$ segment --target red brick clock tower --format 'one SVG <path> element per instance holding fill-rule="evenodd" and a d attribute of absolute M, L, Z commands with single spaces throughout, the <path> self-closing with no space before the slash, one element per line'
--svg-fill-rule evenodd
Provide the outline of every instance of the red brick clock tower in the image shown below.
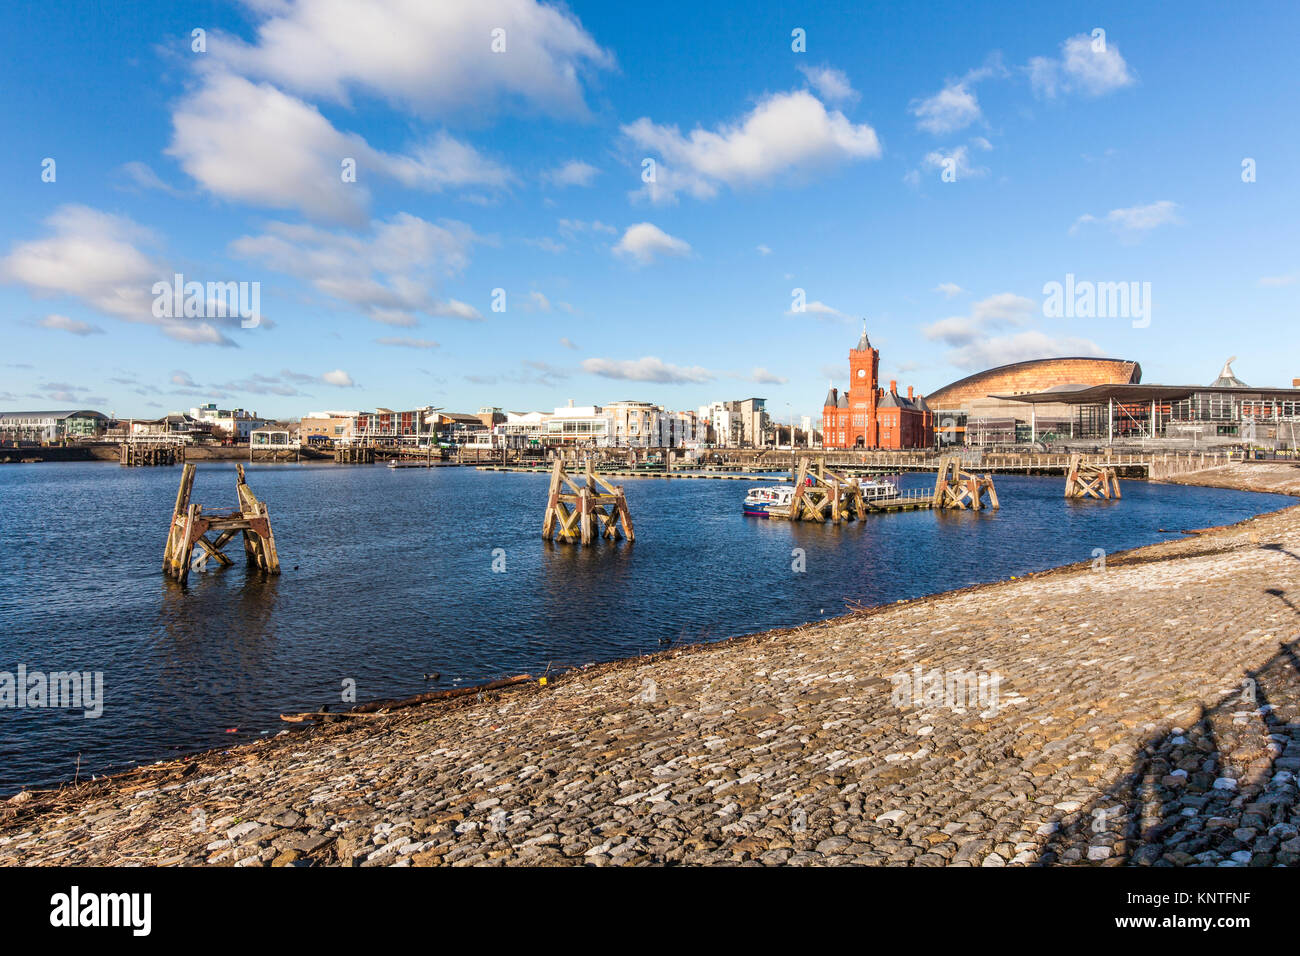
<path fill-rule="evenodd" d="M 862 334 L 858 345 L 849 352 L 850 382 L 848 391 L 849 419 L 845 447 L 851 448 L 860 446 L 868 448 L 878 447 L 877 419 L 879 352 L 871 346 L 864 321 Z"/>

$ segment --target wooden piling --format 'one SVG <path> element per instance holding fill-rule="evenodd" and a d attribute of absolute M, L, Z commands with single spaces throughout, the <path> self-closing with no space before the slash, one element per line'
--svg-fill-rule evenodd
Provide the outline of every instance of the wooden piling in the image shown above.
<path fill-rule="evenodd" d="M 932 508 L 948 510 L 981 510 L 986 507 L 995 510 L 1001 507 L 991 475 L 986 474 L 982 476 L 964 471 L 961 467 L 961 460 L 958 455 L 944 456 L 941 461 L 932 498 Z M 987 506 L 983 500 L 985 492 L 989 499 Z"/>
<path fill-rule="evenodd" d="M 184 459 L 182 446 L 175 444 L 150 444 L 132 441 L 120 443 L 119 450 L 119 463 L 125 467 L 170 466 Z"/>
<path fill-rule="evenodd" d="M 1092 498 L 1097 499 L 1122 498 L 1116 468 L 1104 465 L 1082 463 L 1081 455 L 1072 455 L 1066 469 L 1066 480 L 1064 496 L 1068 499 Z"/>
<path fill-rule="evenodd" d="M 611 484 L 599 475 L 590 459 L 586 463 L 582 477 L 583 483 L 579 484 L 568 474 L 563 457 L 557 456 L 553 464 L 542 531 L 543 538 L 548 540 L 557 535 L 561 541 L 578 541 L 583 544 L 593 544 L 597 536 L 615 541 L 620 535 L 633 542 L 635 536 L 623 488 Z"/>
<path fill-rule="evenodd" d="M 865 499 L 858 479 L 826 469 L 824 461 L 818 460 L 815 464 L 808 456 L 800 458 L 794 473 L 794 492 L 789 506 L 783 509 L 769 508 L 769 517 L 797 520 L 824 522 L 828 519 L 836 525 L 850 518 L 862 518 L 869 507 Z"/>
<path fill-rule="evenodd" d="M 243 465 L 238 464 L 236 488 L 239 504 L 236 509 L 205 512 L 202 506 L 190 501 L 195 475 L 195 465 L 185 463 L 164 551 L 163 572 L 181 583 L 186 583 L 194 558 L 194 548 L 199 547 L 204 560 L 215 559 L 221 567 L 229 567 L 234 563 L 224 552 L 224 547 L 238 534 L 242 532 L 247 563 L 269 574 L 280 574 L 280 566 L 268 510 L 264 502 L 256 498 L 247 485 Z M 215 540 L 207 538 L 208 532 L 216 532 Z"/>

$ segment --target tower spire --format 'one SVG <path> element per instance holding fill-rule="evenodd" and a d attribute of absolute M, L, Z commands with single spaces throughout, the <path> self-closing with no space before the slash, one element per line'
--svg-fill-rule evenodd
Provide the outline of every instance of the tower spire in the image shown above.
<path fill-rule="evenodd" d="M 856 349 L 858 351 L 864 351 L 870 349 L 870 343 L 867 331 L 865 318 L 864 317 L 863 322 L 862 334 Z"/>

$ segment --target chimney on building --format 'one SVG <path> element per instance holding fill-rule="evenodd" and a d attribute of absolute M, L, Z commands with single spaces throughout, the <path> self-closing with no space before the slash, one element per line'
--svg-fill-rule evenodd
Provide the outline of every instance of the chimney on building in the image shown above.
<path fill-rule="evenodd" d="M 896 380 L 890 380 L 890 390 L 891 394 L 897 395 L 897 384 Z"/>
<path fill-rule="evenodd" d="M 908 386 L 907 393 L 907 397 L 911 402 L 914 398 L 913 390 L 914 392 L 913 386 Z"/>
<path fill-rule="evenodd" d="M 1300 378 L 1293 378 L 1292 383 L 1292 388 L 1300 388 Z"/>

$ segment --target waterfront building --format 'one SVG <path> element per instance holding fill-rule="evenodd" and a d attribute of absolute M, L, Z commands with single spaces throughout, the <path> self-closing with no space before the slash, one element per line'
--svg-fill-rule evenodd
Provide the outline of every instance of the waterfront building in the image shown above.
<path fill-rule="evenodd" d="M 154 419 L 145 420 L 131 419 L 123 423 L 123 433 L 133 438 L 164 436 L 190 440 L 212 437 L 214 424 L 210 421 L 201 421 L 189 415 L 176 412 Z"/>
<path fill-rule="evenodd" d="M 504 424 L 507 419 L 507 415 L 500 407 L 488 406 L 483 406 L 478 409 L 477 416 L 486 429 L 493 430 L 498 425 Z"/>
<path fill-rule="evenodd" d="M 346 442 L 351 439 L 359 415 L 359 411 L 313 411 L 303 416 L 299 425 L 299 441 L 309 444 L 312 438 Z"/>
<path fill-rule="evenodd" d="M 1039 392 L 991 396 L 1021 408 L 1019 415 L 1027 420 L 1028 441 L 1099 443 L 1140 442 L 1144 446 L 1178 450 L 1241 446 L 1282 451 L 1300 450 L 1300 388 L 1251 387 L 1232 373 L 1231 358 L 1211 385 L 1146 385 L 1135 383 L 1055 387 Z M 1037 416 L 1040 409 L 1056 407 L 1066 408 L 1065 426 L 1052 419 L 1047 425 Z"/>
<path fill-rule="evenodd" d="M 768 443 L 768 433 L 771 425 L 764 398 L 755 398 L 751 397 L 731 403 L 740 417 L 741 432 L 738 447 L 762 447 Z"/>
<path fill-rule="evenodd" d="M 567 407 L 556 408 L 553 414 L 546 421 L 543 443 L 549 445 L 570 445 L 608 447 L 613 444 L 614 426 L 613 416 L 596 405 L 574 407 L 571 400 Z"/>
<path fill-rule="evenodd" d="M 494 432 L 503 436 L 503 447 L 514 449 L 534 448 L 542 444 L 549 414 L 535 411 L 526 413 L 514 412 L 507 412 L 503 423 L 494 426 Z"/>
<path fill-rule="evenodd" d="M 765 398 L 748 398 L 743 400 L 725 401 L 716 401 L 709 405 L 700 407 L 698 417 L 707 421 L 707 440 L 718 447 L 760 447 L 766 444 L 771 422 L 765 407 Z"/>
<path fill-rule="evenodd" d="M 398 411 L 382 407 L 375 410 L 358 412 L 353 425 L 352 436 L 354 440 L 364 442 L 391 440 L 405 443 L 426 444 L 435 433 L 434 411 L 432 406 L 427 405 L 413 409 Z"/>
<path fill-rule="evenodd" d="M 1031 424 L 1027 406 L 1014 400 L 995 397 L 1055 391 L 1067 391 L 1096 386 L 1141 383 L 1142 368 L 1136 361 L 1091 357 L 1063 357 L 1023 361 L 993 368 L 965 377 L 931 393 L 926 399 L 934 413 L 940 445 L 988 445 L 1030 440 Z M 1064 402 L 1044 402 L 1037 409 L 1038 434 L 1072 435 L 1072 409 Z"/>
<path fill-rule="evenodd" d="M 604 406 L 605 412 L 611 416 L 613 424 L 613 437 L 612 444 L 622 447 L 653 447 L 660 444 L 661 420 L 663 409 L 648 402 L 629 400 L 611 402 Z"/>
<path fill-rule="evenodd" d="M 477 441 L 483 436 L 491 433 L 491 427 L 496 415 L 490 411 L 487 415 L 438 411 L 431 416 L 437 436 L 440 440 L 457 445 L 464 445 Z"/>
<path fill-rule="evenodd" d="M 694 411 L 666 412 L 662 419 L 661 447 L 697 448 L 706 440 L 700 435 L 699 420 Z"/>
<path fill-rule="evenodd" d="M 214 434 L 219 434 L 222 438 L 247 441 L 251 430 L 275 423 L 261 419 L 254 412 L 238 408 L 228 410 L 218 408 L 214 402 L 190 409 L 190 417 L 201 422 L 209 423 Z"/>
<path fill-rule="evenodd" d="M 108 424 L 108 417 L 98 411 L 88 410 L 53 410 L 49 411 L 20 411 L 0 413 L 0 439 L 8 441 L 32 441 L 39 442 L 60 441 L 72 438 L 88 438 L 103 434 Z"/>
<path fill-rule="evenodd" d="M 850 387 L 842 392 L 831 383 L 823 408 L 823 447 L 828 448 L 901 449 L 931 447 L 934 443 L 934 416 L 925 399 L 914 395 L 912 386 L 908 387 L 906 397 L 898 393 L 896 380 L 890 380 L 888 393 L 879 386 L 879 352 L 871 346 L 865 324 L 859 342 L 849 353 Z"/>

